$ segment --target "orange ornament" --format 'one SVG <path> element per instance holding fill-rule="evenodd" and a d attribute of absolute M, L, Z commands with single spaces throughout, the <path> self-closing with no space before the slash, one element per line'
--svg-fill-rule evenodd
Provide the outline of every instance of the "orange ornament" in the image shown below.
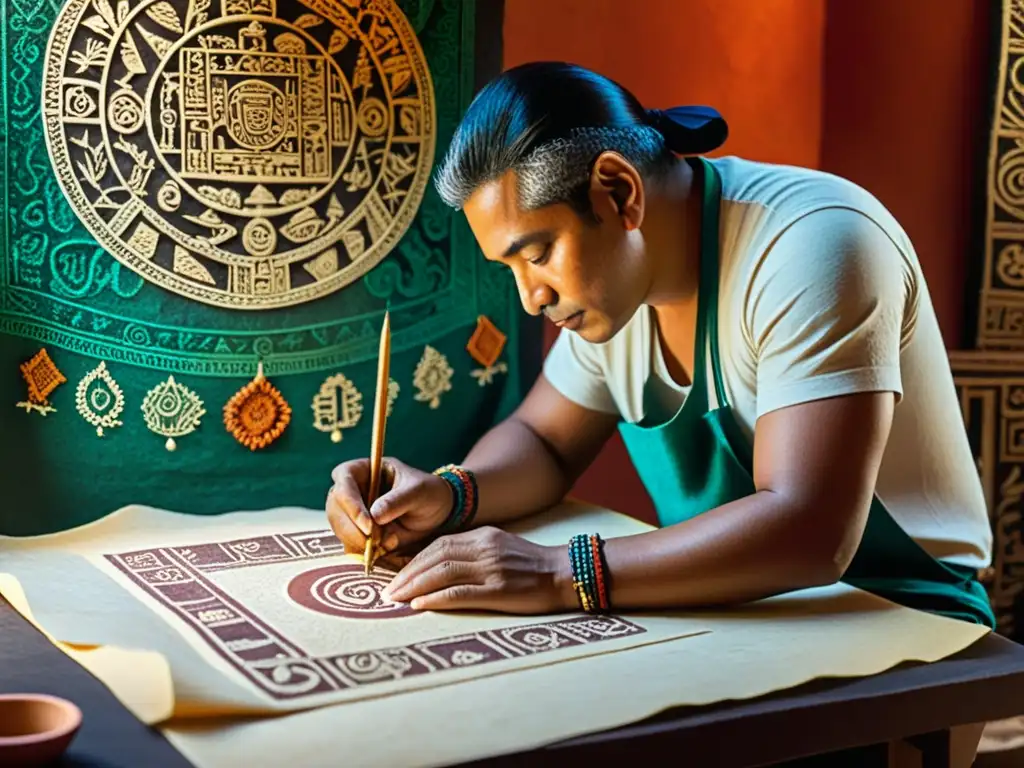
<path fill-rule="evenodd" d="M 506 335 L 499 330 L 486 316 L 480 315 L 477 322 L 477 326 L 466 347 L 469 353 L 477 362 L 486 367 L 492 366 L 501 354 L 507 339 Z"/>
<path fill-rule="evenodd" d="M 224 407 L 224 422 L 227 429 L 240 443 L 253 451 L 264 448 L 276 440 L 284 431 L 290 422 L 291 416 L 291 409 L 281 394 L 264 376 L 262 362 L 259 362 L 257 376 L 233 396 Z"/>
<path fill-rule="evenodd" d="M 65 377 L 52 361 L 44 347 L 27 362 L 20 364 L 19 368 L 27 386 L 28 397 L 26 401 L 17 403 L 18 407 L 24 408 L 28 412 L 34 410 L 43 415 L 57 410 L 47 401 L 48 396 L 59 386 L 67 381 Z"/>
<path fill-rule="evenodd" d="M 41 350 L 27 362 L 20 365 L 20 370 L 28 386 L 29 398 L 36 403 L 45 403 L 49 394 L 61 384 L 66 382 L 67 380 L 54 364 L 45 349 Z"/>

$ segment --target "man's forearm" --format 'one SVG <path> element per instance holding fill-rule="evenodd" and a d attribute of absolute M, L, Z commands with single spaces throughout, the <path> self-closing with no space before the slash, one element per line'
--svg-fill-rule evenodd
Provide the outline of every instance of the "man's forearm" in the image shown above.
<path fill-rule="evenodd" d="M 856 548 L 866 515 L 866 509 L 847 525 L 827 524 L 820 514 L 813 515 L 776 493 L 761 491 L 682 523 L 647 533 L 605 541 L 612 604 L 621 609 L 681 608 L 742 603 L 789 591 L 831 583 L 839 578 Z M 568 606 L 576 603 L 567 563 L 561 585 L 562 599 Z"/>
<path fill-rule="evenodd" d="M 476 476 L 479 495 L 479 505 L 474 525 L 495 525 L 534 513 L 556 504 L 565 496 L 575 478 L 568 476 L 549 446 L 523 422 L 512 416 L 491 429 L 472 449 L 462 464 Z"/>

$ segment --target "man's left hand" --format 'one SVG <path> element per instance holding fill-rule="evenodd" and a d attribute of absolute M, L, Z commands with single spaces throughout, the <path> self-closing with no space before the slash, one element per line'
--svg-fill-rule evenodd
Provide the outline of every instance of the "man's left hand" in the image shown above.
<path fill-rule="evenodd" d="M 409 603 L 414 610 L 487 610 L 520 614 L 540 614 L 570 611 L 576 607 L 566 547 L 542 546 L 493 527 L 484 527 L 470 531 L 441 537 L 426 547 L 406 564 L 381 596 L 394 602 Z"/>

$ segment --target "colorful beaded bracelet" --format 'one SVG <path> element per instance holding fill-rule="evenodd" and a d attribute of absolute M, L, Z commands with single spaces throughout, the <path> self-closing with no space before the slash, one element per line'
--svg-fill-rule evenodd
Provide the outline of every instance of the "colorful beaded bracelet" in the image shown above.
<path fill-rule="evenodd" d="M 603 554 L 603 541 L 599 535 L 576 534 L 569 542 L 569 556 L 573 579 L 573 586 L 582 609 L 587 613 L 606 612 L 609 607 L 607 580 L 607 570 Z"/>
<path fill-rule="evenodd" d="M 465 468 L 453 464 L 449 464 L 436 469 L 433 473 L 447 482 L 453 489 L 453 506 L 447 518 L 438 530 L 443 533 L 453 533 L 469 527 L 477 511 L 479 500 L 477 484 L 474 474 Z"/>

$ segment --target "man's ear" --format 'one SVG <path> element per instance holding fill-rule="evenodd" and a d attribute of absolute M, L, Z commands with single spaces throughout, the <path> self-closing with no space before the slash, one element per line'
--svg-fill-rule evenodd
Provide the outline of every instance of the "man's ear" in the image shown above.
<path fill-rule="evenodd" d="M 639 228 L 643 221 L 645 205 L 645 191 L 641 176 L 633 165 L 617 153 L 608 151 L 598 156 L 591 171 L 589 196 L 592 208 L 599 219 L 613 218 L 618 219 L 627 231 Z"/>

